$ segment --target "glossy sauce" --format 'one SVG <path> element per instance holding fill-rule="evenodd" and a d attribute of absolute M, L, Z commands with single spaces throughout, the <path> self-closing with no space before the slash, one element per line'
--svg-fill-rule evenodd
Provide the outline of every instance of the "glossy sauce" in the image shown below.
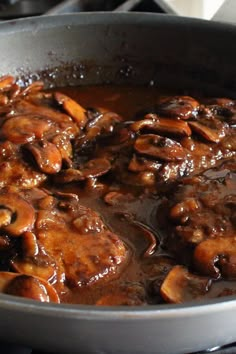
<path fill-rule="evenodd" d="M 195 250 L 205 241 L 219 237 L 233 239 L 235 235 L 235 197 L 236 193 L 235 102 L 230 100 L 198 98 L 171 95 L 154 87 L 91 86 L 87 87 L 66 87 L 47 92 L 41 96 L 33 94 L 13 104 L 15 113 L 4 121 L 2 131 L 2 156 L 8 151 L 10 162 L 17 172 L 22 171 L 23 177 L 11 174 L 4 159 L 1 167 L 6 170 L 0 178 L 3 189 L 8 179 L 11 186 L 10 192 L 20 190 L 22 198 L 32 204 L 37 215 L 36 223 L 31 229 L 43 247 L 30 258 L 24 254 L 25 241 L 4 234 L 6 228 L 1 230 L 0 251 L 2 258 L 0 265 L 2 271 L 15 271 L 21 273 L 22 266 L 28 270 L 28 262 L 33 262 L 33 267 L 47 272 L 53 266 L 60 275 L 49 277 L 48 281 L 58 292 L 61 302 L 84 304 L 111 305 L 141 305 L 178 302 L 236 294 L 236 275 L 234 271 L 236 254 L 218 253 L 210 261 L 219 271 L 216 276 L 210 267 L 200 268 Z M 126 252 L 117 246 L 121 263 L 109 278 L 106 270 L 98 275 L 98 281 L 84 282 L 79 279 L 88 273 L 78 272 L 78 284 L 66 274 L 61 254 L 68 245 L 68 254 L 79 244 L 74 231 L 75 214 L 81 229 L 80 220 L 84 215 L 72 209 L 75 204 L 87 208 L 84 213 L 94 220 L 99 234 L 104 225 L 106 237 L 111 230 L 115 236 L 115 246 L 120 238 L 123 242 Z M 17 134 L 11 126 L 12 119 L 18 120 L 19 113 L 27 117 L 32 115 L 39 126 L 39 142 L 35 142 L 33 137 L 27 140 L 20 127 Z M 67 121 L 68 113 L 63 107 L 65 98 L 61 93 L 79 103 L 89 117 L 86 123 L 79 121 L 78 127 Z M 46 235 L 54 237 L 51 222 L 64 245 L 53 246 L 44 239 Z M 51 164 L 45 163 L 44 158 L 50 162 L 51 153 L 55 147 L 49 144 L 54 144 L 66 156 L 62 161 L 53 155 Z M 98 163 L 105 166 L 103 172 L 96 170 L 97 176 L 89 176 L 88 169 L 96 169 Z M 60 132 L 64 130 L 70 134 L 61 140 L 53 135 L 55 131 Z M 99 118 L 107 115 L 108 122 L 101 129 Z M 80 267 L 79 261 L 68 261 L 68 268 Z M 58 193 L 67 193 L 74 201 L 66 201 Z M 48 121 L 38 123 L 36 115 L 40 114 Z M 84 235 L 78 234 L 86 249 L 86 231 Z M 224 220 L 224 225 L 218 230 L 216 226 L 218 220 Z M 112 252 L 106 261 L 112 264 L 114 256 Z M 92 245 L 96 236 L 97 229 L 93 236 L 89 235 Z M 60 231 L 64 224 L 68 235 Z M 176 272 L 176 283 L 170 276 Z M 6 136 L 14 144 L 5 143 Z M 175 287 L 180 298 L 175 299 Z M 59 263 L 49 260 L 55 256 Z M 88 139 L 91 132 L 98 134 Z M 57 111 L 50 117 L 52 108 Z M 10 247 L 3 245 L 9 241 Z M 45 143 L 45 136 L 50 141 Z M 90 164 L 95 160 L 95 167 Z"/>

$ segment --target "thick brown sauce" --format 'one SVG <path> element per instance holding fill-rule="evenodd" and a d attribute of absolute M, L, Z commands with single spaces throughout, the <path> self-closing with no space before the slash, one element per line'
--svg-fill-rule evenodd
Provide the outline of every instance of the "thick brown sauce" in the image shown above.
<path fill-rule="evenodd" d="M 163 157 L 159 159 L 147 154 L 145 164 L 161 161 L 167 168 L 160 176 L 157 166 L 154 174 L 157 182 L 153 185 L 135 185 L 137 173 L 132 173 L 127 166 L 136 154 L 141 161 L 144 155 L 138 149 L 147 149 L 146 142 L 141 142 L 139 147 L 133 148 L 138 139 L 155 133 L 165 137 L 165 133 L 153 131 L 136 131 L 131 138 L 133 146 L 127 145 L 127 153 L 124 149 L 116 155 L 116 161 L 110 172 L 97 178 L 93 187 L 88 188 L 89 180 L 70 183 L 55 183 L 54 175 L 47 176 L 48 180 L 40 185 L 53 193 L 58 191 L 77 194 L 80 204 L 98 213 L 107 227 L 123 240 L 128 252 L 128 257 L 115 276 L 84 286 L 74 286 L 58 281 L 51 282 L 59 294 L 61 302 L 69 303 L 109 305 L 137 305 L 162 303 L 169 300 L 160 295 L 160 287 L 171 270 L 177 265 L 183 265 L 194 276 L 187 274 L 185 279 L 181 278 L 180 287 L 176 290 L 185 292 L 182 301 L 210 298 L 226 295 L 236 295 L 236 275 L 233 271 L 236 263 L 232 255 L 232 269 L 225 269 L 234 276 L 218 277 L 197 271 L 192 261 L 196 240 L 185 242 L 188 235 L 186 225 L 196 229 L 198 237 L 215 238 L 210 232 L 218 232 L 216 222 L 218 214 L 223 217 L 230 238 L 235 235 L 235 213 L 230 220 L 235 204 L 236 185 L 235 165 L 235 152 L 232 146 L 234 137 L 233 128 L 225 127 L 220 119 L 211 121 L 210 110 L 219 109 L 209 105 L 209 109 L 199 113 L 207 122 L 213 124 L 213 129 L 206 137 L 194 127 L 196 116 L 192 115 L 193 133 L 180 135 L 167 132 L 166 154 L 180 155 L 175 159 Z M 128 122 L 142 120 L 145 114 L 150 113 L 165 92 L 153 87 L 91 86 L 89 87 L 74 87 L 60 88 L 59 91 L 67 95 L 86 108 L 94 108 L 102 112 L 115 112 Z M 76 140 L 81 138 L 75 135 L 73 157 L 74 169 L 91 159 L 109 155 L 113 163 L 109 148 L 106 152 L 106 144 L 110 137 L 99 139 L 95 150 L 86 152 L 81 156 Z M 171 220 L 170 212 L 178 203 L 182 204 L 182 196 L 199 199 L 189 207 L 197 210 L 186 214 L 174 216 Z M 122 192 L 125 197 L 119 205 L 109 205 L 103 200 L 110 191 Z M 229 194 L 232 198 L 229 203 L 230 212 L 224 205 L 215 206 L 214 199 L 225 199 Z M 223 268 L 228 260 L 225 256 L 216 254 L 215 265 Z M 184 118 L 173 118 L 179 129 L 190 129 Z M 151 233 L 155 237 L 156 247 L 153 251 L 149 249 Z M 229 168 L 229 176 L 214 177 L 219 171 Z M 214 204 L 215 212 L 211 215 L 211 205 L 204 202 L 204 196 Z M 61 105 L 54 103 L 53 108 L 64 114 Z M 163 141 L 153 142 L 154 147 L 163 148 Z M 211 217 L 205 224 L 198 221 L 204 220 L 204 214 Z M 224 156 L 224 161 L 233 161 L 222 167 L 221 156 Z M 201 175 L 199 181 L 195 182 L 193 175 L 198 175 L 199 170 Z M 4 259 L 0 264 L 4 271 L 7 263 Z M 184 150 L 189 151 L 185 158 L 180 157 Z M 191 161 L 191 149 L 195 151 L 195 156 Z M 172 138 L 177 140 L 173 149 Z M 208 171 L 206 176 L 202 176 L 204 169 Z M 205 280 L 211 284 L 208 290 Z M 184 166 L 178 167 L 179 159 Z M 190 105 L 195 103 L 190 97 Z M 203 290 L 198 288 L 204 283 Z M 204 281 L 195 277 L 204 277 Z M 220 134 L 224 135 L 226 130 L 226 135 L 223 139 Z M 168 302 L 176 302 L 172 298 Z M 166 109 L 165 105 L 158 108 Z M 187 225 L 182 219 L 186 218 Z M 210 167 L 217 168 L 211 171 Z M 126 171 L 122 172 L 125 165 Z M 198 113 L 202 109 L 198 107 Z M 218 126 L 214 126 L 216 120 Z M 179 185 L 180 180 L 184 183 Z M 209 190 L 213 192 L 208 195 Z M 189 159 L 188 163 L 184 164 Z"/>
<path fill-rule="evenodd" d="M 146 284 L 149 280 L 143 269 L 148 261 L 143 258 L 143 254 L 148 246 L 148 243 L 138 229 L 123 218 L 116 215 L 120 210 L 120 207 L 111 207 L 105 204 L 103 200 L 104 191 L 101 193 L 93 191 L 89 194 L 81 189 L 73 185 L 64 187 L 66 192 L 72 192 L 78 194 L 81 203 L 99 212 L 108 226 L 118 234 L 127 245 L 131 252 L 131 256 L 128 264 L 119 277 L 119 279 L 108 282 L 108 284 L 94 285 L 92 287 L 73 289 L 62 296 L 62 301 L 69 303 L 94 304 L 103 295 L 119 291 L 120 284 L 128 282 Z M 122 87 L 106 86 L 73 87 L 63 88 L 59 90 L 79 102 L 84 107 L 92 107 L 101 108 L 118 113 L 126 120 L 130 120 L 136 113 L 154 104 L 160 95 L 159 89 L 148 87 Z M 122 206 L 122 211 L 135 215 L 135 219 L 140 221 L 152 229 L 157 237 L 162 238 L 158 231 L 158 226 L 156 218 L 159 197 L 149 196 L 150 197 L 141 198 Z M 163 252 L 159 250 L 153 257 Z M 150 296 L 149 302 L 153 301 Z"/>
<path fill-rule="evenodd" d="M 141 222 L 153 231 L 157 239 L 158 248 L 150 257 L 146 258 L 143 255 L 148 246 L 148 242 L 140 231 L 126 219 L 115 215 L 121 210 L 120 206 L 108 206 L 103 202 L 104 190 L 101 192 L 93 190 L 90 195 L 77 187 L 73 185 L 64 187 L 67 192 L 78 193 L 81 203 L 99 212 L 102 216 L 106 224 L 119 235 L 131 251 L 132 255 L 129 259 L 129 263 L 120 275 L 118 279 L 99 285 L 94 285 L 91 287 L 75 289 L 66 293 L 62 297 L 62 302 L 75 303 L 92 304 L 96 303 L 102 295 L 119 292 L 120 284 L 141 284 L 147 289 L 148 303 L 162 303 L 163 301 L 155 290 L 155 283 L 158 287 L 172 266 L 177 263 L 173 254 L 169 252 L 161 247 L 162 242 L 166 235 L 168 227 L 162 228 L 160 219 L 166 219 L 165 211 L 161 214 L 159 209 L 162 202 L 167 198 L 157 194 L 153 195 L 147 194 L 140 197 L 133 201 L 122 204 L 122 211 L 133 215 L 135 219 Z M 132 120 L 135 115 L 139 112 L 153 106 L 157 101 L 159 97 L 166 93 L 152 87 L 137 87 L 92 86 L 88 87 L 70 87 L 59 90 L 78 102 L 84 107 L 97 107 L 118 113 L 126 120 Z M 232 281 L 214 281 L 209 291 L 201 298 L 214 298 L 219 296 L 236 294 L 236 282 Z M 124 190 L 128 187 L 123 187 Z M 133 191 L 135 194 L 135 187 Z"/>

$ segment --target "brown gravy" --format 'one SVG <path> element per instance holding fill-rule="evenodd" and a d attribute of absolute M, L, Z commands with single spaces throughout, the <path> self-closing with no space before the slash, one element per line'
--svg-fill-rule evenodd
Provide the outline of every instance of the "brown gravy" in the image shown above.
<path fill-rule="evenodd" d="M 2 166 L 10 161 L 14 167 L 19 158 L 29 160 L 32 171 L 18 183 L 17 177 L 6 175 L 12 186 L 10 194 L 19 188 L 21 197 L 33 204 L 37 214 L 36 225 L 31 228 L 42 247 L 41 251 L 49 254 L 46 264 L 53 265 L 50 257 L 55 257 L 57 276 L 48 280 L 58 293 L 61 302 L 104 305 L 138 305 L 181 302 L 236 294 L 236 273 L 235 216 L 236 179 L 235 142 L 235 101 L 223 99 L 192 98 L 167 94 L 154 87 L 91 86 L 87 87 L 70 87 L 59 89 L 60 93 L 65 94 L 87 110 L 88 122 L 79 121 L 79 133 L 73 128 L 67 126 L 65 114 L 73 116 L 73 112 L 65 104 L 65 97 L 56 96 L 56 102 L 50 103 L 57 89 L 41 95 L 37 90 L 23 96 L 24 105 L 19 101 L 11 103 L 15 113 L 3 119 L 1 142 L 3 152 L 10 149 L 5 146 L 8 139 L 16 157 L 13 163 L 11 158 L 2 159 Z M 68 232 L 68 240 L 75 226 L 81 230 L 80 219 L 72 207 L 54 201 L 65 198 L 57 195 L 58 191 L 78 196 L 78 203 L 87 208 L 84 215 L 93 215 L 96 225 L 87 225 L 87 229 L 100 233 L 105 226 L 105 235 L 111 231 L 116 235 L 114 241 L 120 257 L 113 269 L 111 257 L 115 257 L 112 252 L 105 262 L 107 268 L 100 271 L 99 280 L 75 285 L 74 274 L 68 277 L 58 254 L 63 251 L 63 244 L 57 249 L 43 239 L 53 234 L 50 222 L 56 222 L 53 217 L 60 219 L 61 225 L 72 222 Z M 46 123 L 39 129 L 47 131 L 41 135 L 47 138 L 49 142 L 66 151 L 61 167 L 55 162 L 51 171 L 42 161 L 41 149 L 46 149 L 50 160 L 52 145 L 34 145 L 35 138 L 22 140 L 20 127 L 17 136 L 11 132 L 10 122 L 20 114 L 51 118 L 53 123 Z M 0 253 L 4 255 L 1 265 L 1 271 L 24 273 L 30 268 L 21 262 L 33 262 L 38 277 L 43 277 L 36 267 L 44 259 L 35 254 L 34 261 L 24 254 L 26 235 L 16 240 L 3 224 L 0 239 Z M 69 142 L 58 143 L 53 134 L 53 129 L 69 131 L 73 151 L 71 156 Z M 117 116 L 107 117 L 111 120 L 97 132 L 90 129 L 100 125 L 99 115 L 104 116 L 114 111 Z M 48 111 L 36 111 L 39 105 L 59 111 L 61 116 L 52 119 Z M 208 250 L 215 239 L 225 244 L 211 256 Z M 36 197 L 26 190 L 36 187 L 50 194 Z M 104 172 L 90 172 L 91 166 L 86 166 L 92 158 L 95 162 L 95 170 L 104 163 Z M 52 194 L 50 212 L 41 200 L 48 200 Z M 2 182 L 3 195 L 9 194 L 9 187 Z M 62 230 L 63 226 L 58 227 L 58 235 L 67 242 Z M 69 222 L 63 208 L 68 208 L 68 215 L 72 215 Z M 48 214 L 46 219 L 39 219 L 45 210 Z M 73 224 L 76 216 L 80 226 Z M 73 268 L 73 264 L 67 264 L 65 269 Z M 24 174 L 28 168 L 20 166 Z M 80 247 L 76 239 L 73 247 Z M 118 238 L 124 243 L 117 246 Z M 4 248 L 4 242 L 8 242 L 10 246 Z M 78 276 L 82 274 L 78 264 Z M 34 276 L 31 266 L 30 275 Z M 84 270 L 83 277 L 89 272 Z M 95 134 L 90 140 L 89 134 Z M 23 189 L 18 186 L 23 183 Z"/>

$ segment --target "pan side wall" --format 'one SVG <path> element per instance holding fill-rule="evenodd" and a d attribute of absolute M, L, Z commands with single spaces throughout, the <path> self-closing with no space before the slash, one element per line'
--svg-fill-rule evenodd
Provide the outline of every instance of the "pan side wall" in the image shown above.
<path fill-rule="evenodd" d="M 203 21 L 191 21 L 187 19 L 168 16 L 135 14 L 80 14 L 51 17 L 11 22 L 0 26 L 0 74 L 10 73 L 18 76 L 22 83 L 33 81 L 40 78 L 45 80 L 48 86 L 80 85 L 109 83 L 116 84 L 152 84 L 166 88 L 185 90 L 186 89 L 198 90 L 203 93 L 230 95 L 233 96 L 236 91 L 236 80 L 235 70 L 236 50 L 234 44 L 236 40 L 236 27 L 215 24 L 209 24 Z"/>

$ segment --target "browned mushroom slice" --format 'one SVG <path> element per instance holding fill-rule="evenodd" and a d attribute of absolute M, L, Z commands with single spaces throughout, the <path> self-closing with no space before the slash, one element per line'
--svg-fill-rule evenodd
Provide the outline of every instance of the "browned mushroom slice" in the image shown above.
<path fill-rule="evenodd" d="M 162 164 L 160 162 L 142 157 L 134 155 L 133 156 L 128 166 L 128 170 L 133 172 L 152 171 L 154 172 L 159 170 L 161 168 Z"/>
<path fill-rule="evenodd" d="M 31 256 L 27 255 L 28 250 L 24 253 L 25 255 L 23 258 L 19 256 L 11 260 L 10 263 L 11 267 L 18 273 L 36 276 L 51 282 L 55 282 L 57 279 L 57 270 L 55 261 L 47 254 L 46 254 L 44 250 L 38 247 L 40 252 L 35 256 Z M 26 249 L 26 245 L 23 244 L 25 249 Z"/>
<path fill-rule="evenodd" d="M 35 142 L 31 144 L 27 144 L 25 147 L 33 156 L 40 170 L 45 173 L 50 174 L 54 174 L 60 171 L 62 166 L 62 157 L 60 152 L 58 148 L 53 144 L 45 140 L 42 141 L 36 142 Z"/>
<path fill-rule="evenodd" d="M 156 176 L 154 172 L 152 171 L 143 171 L 136 173 L 131 172 L 127 171 L 122 171 L 118 178 L 125 184 L 128 185 L 133 186 L 148 187 L 146 188 L 152 187 L 156 185 Z"/>
<path fill-rule="evenodd" d="M 143 154 L 158 158 L 165 161 L 175 161 L 182 160 L 186 158 L 186 154 L 183 148 L 180 143 L 171 139 L 153 134 L 145 134 L 147 135 L 142 135 L 136 139 L 134 146 L 135 150 L 140 153 Z"/>
<path fill-rule="evenodd" d="M 39 91 L 41 91 L 44 87 L 44 82 L 42 81 L 36 81 L 32 83 L 22 90 L 21 95 L 25 96 L 26 95 L 36 93 Z"/>
<path fill-rule="evenodd" d="M 163 133 L 174 135 L 183 136 L 190 136 L 192 132 L 188 124 L 189 123 L 183 122 L 185 121 L 177 120 L 165 119 L 161 118 L 158 123 L 157 121 L 154 126 L 154 130 L 158 132 Z"/>
<path fill-rule="evenodd" d="M 206 120 L 202 123 L 189 121 L 189 124 L 193 130 L 207 140 L 212 142 L 217 143 L 225 136 L 226 132 L 227 125 L 218 121 L 212 122 L 217 124 L 212 124 L 212 127 L 208 126 L 207 124 L 207 120 Z M 213 120 L 209 121 L 209 123 Z"/>
<path fill-rule="evenodd" d="M 23 116 L 19 116 L 13 117 L 5 121 L 1 129 L 1 132 L 3 136 L 12 142 L 18 144 L 23 144 L 34 140 L 35 139 L 41 139 L 46 132 L 52 127 L 52 123 L 42 119 L 43 118 L 27 116 L 21 115 Z"/>
<path fill-rule="evenodd" d="M 160 291 L 161 295 L 166 302 L 171 303 L 176 303 L 176 304 L 203 298 L 208 291 L 211 284 L 211 282 L 209 278 L 192 274 L 184 267 L 176 264 L 168 274 L 165 279 L 161 286 Z"/>
<path fill-rule="evenodd" d="M 234 236 L 230 237 L 218 237 L 206 240 L 202 242 L 195 248 L 194 255 L 194 262 L 196 269 L 205 275 L 208 275 L 212 277 L 217 278 L 221 276 L 230 279 L 236 279 L 236 240 Z"/>
<path fill-rule="evenodd" d="M 111 169 L 111 165 L 109 161 L 105 158 L 96 158 L 98 159 L 93 159 L 84 164 L 80 169 L 72 169 L 70 168 L 66 170 L 61 171 L 58 175 L 55 176 L 55 181 L 58 183 L 69 183 L 75 181 L 82 181 L 89 178 L 93 178 L 101 176 L 105 174 Z"/>
<path fill-rule="evenodd" d="M 89 178 L 98 177 L 103 175 L 107 173 L 111 168 L 111 164 L 109 160 L 105 158 L 98 158 L 90 160 L 82 167 L 81 171 L 83 175 L 85 178 Z"/>
<path fill-rule="evenodd" d="M 117 114 L 113 112 L 106 112 L 101 115 L 100 114 L 97 118 L 93 120 L 88 122 L 85 128 L 86 132 L 84 136 L 78 141 L 78 145 L 81 146 L 85 145 L 90 142 L 94 141 L 97 137 L 103 134 L 104 137 L 112 135 L 115 126 L 124 120 Z"/>
<path fill-rule="evenodd" d="M 7 294 L 12 295 L 23 297 L 44 302 L 54 302 L 59 303 L 60 301 L 59 297 L 55 289 L 47 282 L 41 278 L 23 274 L 19 274 L 8 272 L 0 272 L 0 292 Z"/>
<path fill-rule="evenodd" d="M 135 132 L 138 132 L 142 130 L 143 129 L 153 128 L 155 121 L 159 121 L 158 117 L 156 115 L 156 120 L 148 118 L 147 118 L 143 120 L 139 120 L 135 122 L 130 125 L 130 129 Z"/>
<path fill-rule="evenodd" d="M 78 125 L 81 129 L 82 128 L 86 125 L 87 122 L 86 111 L 82 106 L 72 99 L 64 94 L 60 93 L 61 92 L 56 92 L 54 95 L 55 98 L 58 103 L 63 105 L 64 110 L 69 114 Z"/>
<path fill-rule="evenodd" d="M 52 143 L 56 145 L 56 146 L 59 150 L 61 154 L 62 159 L 64 163 L 65 165 L 66 163 L 66 167 L 72 167 L 72 154 L 73 156 L 72 145 L 70 139 L 68 136 L 68 135 L 61 133 L 63 134 L 59 134 L 53 137 L 52 142 Z"/>
<path fill-rule="evenodd" d="M 0 89 L 1 91 L 8 90 L 13 85 L 15 81 L 14 77 L 10 76 L 2 76 L 0 79 Z"/>
<path fill-rule="evenodd" d="M 40 117 L 45 118 L 50 121 L 57 123 L 60 128 L 63 129 L 64 133 L 68 134 L 71 138 L 74 138 L 78 133 L 78 128 L 76 125 L 69 116 L 53 109 L 49 107 L 40 105 L 33 104 L 26 100 L 21 100 L 15 103 L 14 107 L 15 111 L 20 114 L 31 115 Z"/>
<path fill-rule="evenodd" d="M 210 105 L 216 105 L 224 107 L 229 107 L 234 105 L 235 103 L 232 99 L 221 97 L 223 98 L 211 98 L 204 100 L 204 103 Z"/>
<path fill-rule="evenodd" d="M 3 94 L 0 94 L 0 106 L 4 106 L 8 104 L 9 100 L 7 96 Z"/>
<path fill-rule="evenodd" d="M 57 174 L 54 176 L 54 181 L 57 183 L 68 183 L 78 181 L 84 181 L 85 179 L 85 178 L 82 172 L 79 170 L 71 168 L 69 168 L 65 170 L 62 170 Z"/>
<path fill-rule="evenodd" d="M 187 96 L 173 96 L 162 100 L 162 101 L 158 106 L 157 104 L 157 109 L 158 113 L 159 113 L 166 116 L 184 119 L 189 119 L 191 116 L 195 116 L 198 109 L 200 105 L 196 100 L 191 97 Z"/>
<path fill-rule="evenodd" d="M 5 226 L 1 228 L 10 234 L 10 235 L 15 236 L 20 236 L 23 232 L 31 230 L 34 224 L 35 218 L 35 212 L 33 207 L 25 200 L 16 194 L 12 193 L 6 193 L 0 195 L 0 209 L 9 211 L 8 210 L 12 213 L 11 222 Z"/>
<path fill-rule="evenodd" d="M 155 132 L 181 136 L 190 136 L 191 134 L 191 130 L 188 124 L 189 123 L 183 122 L 185 121 L 171 119 L 159 118 L 158 120 L 154 121 L 147 119 L 134 123 L 131 125 L 131 129 L 134 129 L 136 132 L 138 128 L 142 130 L 144 128 Z"/>
<path fill-rule="evenodd" d="M 12 100 L 14 99 L 20 94 L 21 90 L 20 86 L 18 84 L 14 83 L 11 87 L 10 91 L 8 93 L 10 99 Z"/>

